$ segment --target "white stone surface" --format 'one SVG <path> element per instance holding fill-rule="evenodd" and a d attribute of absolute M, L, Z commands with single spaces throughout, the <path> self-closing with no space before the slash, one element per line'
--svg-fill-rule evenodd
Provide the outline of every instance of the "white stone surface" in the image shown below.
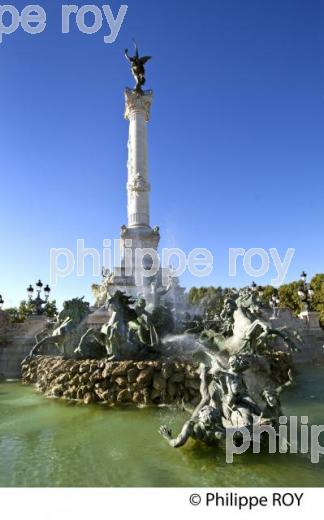
<path fill-rule="evenodd" d="M 125 118 L 129 120 L 128 159 L 128 180 L 127 184 L 128 200 L 128 226 L 133 227 L 150 226 L 150 217 L 149 198 L 150 186 L 148 178 L 147 130 L 146 126 L 149 118 L 153 94 L 151 90 L 142 94 L 130 89 L 125 89 L 125 101 L 126 105 L 125 112 Z"/>

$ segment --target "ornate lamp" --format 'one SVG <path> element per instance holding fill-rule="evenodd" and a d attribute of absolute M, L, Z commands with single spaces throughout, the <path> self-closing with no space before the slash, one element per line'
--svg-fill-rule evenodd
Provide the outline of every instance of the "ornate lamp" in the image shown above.
<path fill-rule="evenodd" d="M 28 288 L 27 289 L 27 293 L 30 300 L 31 300 L 33 295 L 34 289 L 31 284 L 30 284 Z"/>
<path fill-rule="evenodd" d="M 50 296 L 51 289 L 48 284 L 47 284 L 45 288 L 44 289 L 45 296 L 46 302 L 49 298 L 49 294 Z"/>
<path fill-rule="evenodd" d="M 301 300 L 304 304 L 304 311 L 307 312 L 311 309 L 311 305 L 312 299 L 314 295 L 314 291 L 307 281 L 307 273 L 303 270 L 300 276 L 300 284 L 298 288 L 298 295 Z"/>
<path fill-rule="evenodd" d="M 50 292 L 51 290 L 48 284 L 44 287 L 44 285 L 40 279 L 35 285 L 37 294 L 36 298 L 33 299 L 34 287 L 30 284 L 27 290 L 28 295 L 30 304 L 33 306 L 33 314 L 38 315 L 42 315 L 44 311 L 43 305 L 48 301 Z M 44 300 L 41 296 L 42 289 L 44 292 Z"/>
<path fill-rule="evenodd" d="M 40 293 L 42 289 L 43 285 L 44 284 L 40 281 L 42 280 L 38 280 L 37 284 L 36 282 L 37 291 Z"/>

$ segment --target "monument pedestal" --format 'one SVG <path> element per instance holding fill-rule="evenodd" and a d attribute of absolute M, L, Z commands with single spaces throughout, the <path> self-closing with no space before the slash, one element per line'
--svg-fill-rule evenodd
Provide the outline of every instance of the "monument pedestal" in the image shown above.
<path fill-rule="evenodd" d="M 149 194 L 151 189 L 148 176 L 147 125 L 149 121 L 153 94 L 152 90 L 144 91 L 125 88 L 125 117 L 129 122 L 128 154 L 127 205 L 128 223 L 121 227 L 120 248 L 121 261 L 119 266 L 115 266 L 113 273 L 105 276 L 101 286 L 94 286 L 94 293 L 97 307 L 105 305 L 108 294 L 112 295 L 118 290 L 125 292 L 133 298 L 144 297 L 149 309 L 158 306 L 168 291 L 172 288 L 172 292 L 170 292 L 171 302 L 180 300 L 184 292 L 175 279 L 171 284 L 171 271 L 166 272 L 160 267 L 150 276 L 143 276 L 144 271 L 151 268 L 153 259 L 156 255 L 160 239 L 159 227 L 150 227 L 150 215 Z"/>

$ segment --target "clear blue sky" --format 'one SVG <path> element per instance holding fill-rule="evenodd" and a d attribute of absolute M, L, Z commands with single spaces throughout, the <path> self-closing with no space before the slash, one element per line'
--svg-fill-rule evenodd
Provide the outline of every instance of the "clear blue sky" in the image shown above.
<path fill-rule="evenodd" d="M 120 225 L 126 222 L 126 197 L 127 123 L 123 118 L 123 88 L 133 84 L 123 53 L 125 47 L 131 48 L 131 38 L 136 36 L 143 54 L 151 54 L 154 58 L 147 66 L 147 88 L 153 88 L 155 95 L 149 134 L 152 225 L 161 225 L 162 246 L 176 246 L 188 251 L 195 247 L 207 247 L 214 253 L 214 273 L 206 279 L 196 280 L 187 274 L 182 277 L 182 285 L 243 285 L 252 281 L 239 267 L 237 279 L 228 278 L 228 247 L 276 247 L 282 256 L 289 246 L 297 249 L 286 280 L 296 279 L 303 268 L 311 275 L 324 270 L 324 189 L 324 127 L 323 110 L 324 104 L 323 61 L 324 5 L 320 0 L 202 0 L 198 2 L 179 0 L 125 0 L 129 8 L 116 42 L 110 45 L 103 42 L 107 27 L 93 36 L 82 35 L 73 25 L 69 36 L 60 33 L 61 1 L 39 2 L 47 11 L 47 29 L 38 36 L 27 35 L 21 29 L 4 39 L 0 47 L 1 80 L 0 171 L 1 176 L 0 291 L 8 304 L 15 304 L 25 296 L 25 286 L 41 277 L 45 283 L 49 278 L 49 248 L 66 247 L 75 250 L 77 238 L 84 238 L 87 246 L 102 249 L 103 238 L 118 238 Z M 60 280 L 52 294 L 59 302 L 70 297 L 84 295 L 91 300 L 90 285 L 95 282 L 89 264 L 85 278 L 73 276 Z M 267 284 L 275 272 L 271 271 L 257 282 Z M 15 6 L 20 9 L 29 2 L 14 0 Z M 115 14 L 121 2 L 109 1 Z M 98 5 L 108 2 L 87 2 Z"/>

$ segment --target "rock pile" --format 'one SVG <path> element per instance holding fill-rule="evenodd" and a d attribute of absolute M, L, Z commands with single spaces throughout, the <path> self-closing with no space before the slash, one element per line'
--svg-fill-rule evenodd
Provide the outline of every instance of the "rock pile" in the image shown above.
<path fill-rule="evenodd" d="M 38 389 L 49 396 L 82 401 L 87 404 L 92 402 L 99 401 L 110 404 L 125 403 L 133 403 L 137 405 L 172 403 L 184 401 L 192 406 L 198 404 L 200 396 L 199 391 L 200 382 L 196 364 L 180 361 L 131 361 L 111 362 L 105 359 L 97 360 L 67 360 L 60 357 L 39 356 L 26 361 L 22 366 L 22 379 L 24 383 L 35 384 Z"/>

